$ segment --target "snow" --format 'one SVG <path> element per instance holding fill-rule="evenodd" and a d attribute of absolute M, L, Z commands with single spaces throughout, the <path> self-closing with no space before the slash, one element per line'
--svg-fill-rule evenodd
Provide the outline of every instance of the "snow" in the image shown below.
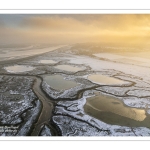
<path fill-rule="evenodd" d="M 96 54 L 92 54 L 97 57 L 102 58 L 108 59 L 114 61 L 126 63 L 137 65 L 146 66 L 146 67 L 150 67 L 149 63 L 150 65 L 150 60 L 145 58 L 137 57 L 126 56 L 114 54 L 106 53 L 100 53 Z"/>
<path fill-rule="evenodd" d="M 140 89 L 142 90 L 131 90 L 128 92 L 126 94 L 139 97 L 146 97 L 144 96 L 149 97 L 150 97 L 150 91 L 144 90 Z"/>
<path fill-rule="evenodd" d="M 8 76 L 3 78 L 4 82 L 2 84 L 1 82 L 0 95 L 0 124 L 3 126 L 8 125 L 8 126 L 12 125 L 16 126 L 16 125 L 23 131 L 19 131 L 18 134 L 21 135 L 26 135 L 29 131 L 33 123 L 38 116 L 38 113 L 40 110 L 41 105 L 37 98 L 33 92 L 31 88 L 34 80 L 32 78 L 24 77 L 16 77 L 18 76 L 12 77 Z M 14 133 L 5 133 L 6 136 L 10 135 L 14 135 Z M 0 133 L 0 135 L 3 135 L 3 133 Z M 6 87 L 8 88 L 5 89 L 5 86 Z M 5 90 L 3 90 L 4 87 Z"/>
<path fill-rule="evenodd" d="M 56 64 L 57 62 L 56 61 L 47 59 L 48 60 L 42 60 L 38 61 L 38 63 L 47 64 Z"/>
<path fill-rule="evenodd" d="M 71 76 L 69 77 L 68 75 L 67 79 L 68 79 L 72 80 L 71 79 L 77 82 L 78 84 L 79 82 L 78 86 L 76 86 L 67 90 L 65 90 L 57 91 L 53 89 L 44 81 L 42 83 L 42 87 L 45 92 L 51 97 L 54 99 L 59 99 L 63 98 L 64 99 L 68 98 L 69 99 L 73 99 L 77 97 L 78 91 L 83 90 L 81 89 L 91 88 L 95 86 L 96 85 L 92 83 L 87 80 L 78 78 L 74 78 L 74 80 Z"/>
<path fill-rule="evenodd" d="M 103 122 L 90 116 L 85 113 L 83 108 L 86 102 L 86 98 L 89 97 L 94 96 L 96 90 L 88 90 L 83 93 L 83 98 L 77 100 L 71 101 L 71 99 L 76 99 L 77 93 L 81 90 L 88 88 L 94 88 L 95 84 L 87 80 L 88 75 L 94 73 L 103 75 L 123 80 L 127 84 L 115 85 L 110 86 L 108 85 L 102 86 L 98 88 L 99 92 L 116 97 L 125 103 L 124 104 L 130 107 L 141 108 L 145 109 L 148 114 L 150 114 L 150 68 L 134 65 L 97 59 L 86 56 L 80 56 L 69 54 L 58 53 L 54 53 L 44 55 L 33 60 L 24 61 L 19 63 L 29 64 L 26 66 L 30 66 L 31 64 L 36 65 L 36 67 L 33 72 L 28 72 L 34 75 L 46 73 L 60 73 L 54 67 L 46 65 L 47 66 L 42 65 L 38 63 L 41 58 L 44 60 L 51 58 L 57 62 L 61 65 L 63 64 L 86 68 L 87 70 L 81 73 L 73 75 L 67 75 L 71 74 L 64 71 L 60 71 L 66 74 L 63 78 L 73 80 L 80 84 L 79 86 L 63 91 L 57 91 L 51 88 L 46 82 L 42 82 L 42 87 L 45 92 L 51 97 L 56 100 L 62 100 L 58 102 L 54 111 L 54 115 L 52 119 L 64 136 L 150 136 L 150 129 L 143 127 L 132 128 L 130 127 L 114 125 L 110 125 Z M 18 135 L 28 135 L 31 129 L 34 124 L 40 110 L 41 106 L 40 102 L 34 94 L 31 88 L 33 81 L 31 78 L 17 77 L 10 77 L 0 76 L 0 82 L 2 83 L 0 89 L 0 108 L 0 123 L 3 124 L 7 123 L 10 124 L 19 124 L 19 128 Z M 49 126 L 45 125 L 42 130 L 41 133 L 42 136 L 50 136 L 51 132 Z M 133 61 L 139 61 L 135 57 Z M 107 54 L 108 58 L 111 59 L 111 56 Z M 5 73 L 6 71 L 1 70 L 2 73 Z M 114 59 L 120 59 L 119 57 Z M 22 117 L 24 120 L 23 122 Z"/>
<path fill-rule="evenodd" d="M 103 122 L 88 115 L 84 112 L 83 107 L 85 105 L 87 96 L 80 99 L 73 101 L 60 101 L 58 102 L 54 112 L 53 120 L 56 125 L 58 126 L 62 133 L 62 135 L 67 136 L 67 135 L 72 136 L 117 136 L 148 136 L 150 133 L 150 129 L 149 129 L 145 127 L 140 127 L 134 128 L 134 130 L 130 127 L 114 125 L 110 125 Z"/>
<path fill-rule="evenodd" d="M 8 72 L 12 73 L 23 72 L 31 71 L 32 70 L 36 68 L 31 66 L 17 65 L 15 65 L 13 66 L 4 67 L 4 69 Z"/>
<path fill-rule="evenodd" d="M 142 135 L 146 136 L 150 136 L 150 130 L 147 128 L 140 127 L 138 128 L 133 128 L 133 130 L 136 136 L 144 136 Z"/>
<path fill-rule="evenodd" d="M 56 123 L 59 128 L 60 128 L 62 136 L 101 136 L 108 135 L 108 133 L 104 131 L 100 131 L 97 129 L 84 122 L 75 120 L 70 117 L 66 116 L 54 116 L 53 119 L 54 123 Z"/>
<path fill-rule="evenodd" d="M 19 94 L 19 92 L 15 90 L 13 91 L 14 90 L 10 90 L 10 94 Z"/>
<path fill-rule="evenodd" d="M 122 88 L 118 87 L 114 87 L 104 86 L 103 87 L 95 88 L 98 90 L 104 92 L 106 92 L 110 94 L 118 96 L 122 96 L 126 95 L 126 92 L 130 89 L 132 88 L 128 87 L 120 87 Z"/>
<path fill-rule="evenodd" d="M 145 88 L 147 88 L 145 89 L 150 88 L 150 86 L 149 81 L 144 79 L 144 76 L 143 78 L 139 77 L 139 78 L 136 76 L 129 74 L 131 75 L 125 74 L 121 74 L 114 77 L 117 77 L 123 80 L 127 80 L 134 83 L 135 85 L 134 86 L 136 87 Z"/>
<path fill-rule="evenodd" d="M 150 74 L 147 73 L 150 72 L 150 68 L 143 67 L 139 66 L 136 66 L 128 64 L 124 64 L 112 62 L 107 61 L 99 60 L 86 56 L 77 56 L 73 57 L 67 58 L 70 59 L 69 63 L 78 64 L 83 64 L 91 67 L 92 69 L 92 70 L 96 71 L 107 70 L 115 70 L 123 72 L 125 74 L 129 74 L 143 78 L 144 78 L 145 82 L 146 81 L 150 79 Z"/>
<path fill-rule="evenodd" d="M 148 108 L 147 113 L 150 114 L 150 109 L 149 110 Z"/>
<path fill-rule="evenodd" d="M 42 128 L 40 133 L 39 136 L 52 136 L 50 128 L 46 125 L 45 124 Z"/>
<path fill-rule="evenodd" d="M 128 106 L 138 108 L 146 108 L 147 104 L 148 105 L 150 106 L 150 97 L 148 98 L 144 98 L 130 97 L 125 97 L 121 99 L 123 100 L 123 102 Z"/>
<path fill-rule="evenodd" d="M 41 103 L 38 99 L 36 102 L 36 107 L 33 108 L 26 113 L 29 115 L 26 116 L 25 121 L 21 127 L 17 134 L 17 136 L 24 136 L 28 135 L 31 130 L 31 129 L 33 126 L 35 122 L 39 115 L 41 108 Z"/>

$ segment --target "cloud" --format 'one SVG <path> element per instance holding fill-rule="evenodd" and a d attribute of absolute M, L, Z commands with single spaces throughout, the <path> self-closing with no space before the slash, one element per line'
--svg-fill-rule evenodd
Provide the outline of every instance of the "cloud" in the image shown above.
<path fill-rule="evenodd" d="M 139 43 L 143 44 L 148 43 L 149 39 L 150 27 L 150 15 L 112 15 L 114 14 L 108 15 L 100 15 L 96 14 L 90 15 L 81 15 L 79 14 L 73 15 L 20 15 L 19 17 L 14 15 L 11 16 L 11 21 L 7 20 L 10 24 L 5 25 L 0 21 L 0 34 L 2 35 L 0 38 L 1 42 L 26 42 L 41 43 L 45 42 L 52 43 L 65 43 L 86 42 L 95 42 L 93 41 L 100 42 L 110 42 Z M 16 22 L 17 19 L 17 24 Z"/>
<path fill-rule="evenodd" d="M 24 27 L 29 29 L 30 28 L 31 28 L 35 30 L 41 30 L 42 32 L 46 31 L 58 33 L 75 33 L 81 33 L 89 31 L 89 29 L 92 29 L 92 26 L 90 24 L 86 24 L 85 22 L 77 20 L 73 18 L 69 17 L 52 16 L 51 17 L 47 16 L 38 17 L 38 16 L 36 17 L 32 17 L 28 18 L 22 22 L 23 26 Z"/>
<path fill-rule="evenodd" d="M 143 34 L 144 29 L 146 31 L 144 32 L 150 31 L 149 26 L 150 28 L 150 16 L 148 15 L 62 15 L 64 16 L 58 15 L 54 15 L 49 16 L 33 16 L 23 21 L 23 26 L 29 29 L 30 28 L 33 30 L 38 30 L 42 32 L 57 33 L 70 33 L 79 34 L 77 33 L 84 34 L 91 34 L 89 35 L 96 34 L 114 34 L 118 35 L 118 33 L 128 34 L 137 34 L 138 31 L 139 34 Z"/>
<path fill-rule="evenodd" d="M 4 22 L 0 20 L 0 28 L 4 27 L 5 26 Z"/>

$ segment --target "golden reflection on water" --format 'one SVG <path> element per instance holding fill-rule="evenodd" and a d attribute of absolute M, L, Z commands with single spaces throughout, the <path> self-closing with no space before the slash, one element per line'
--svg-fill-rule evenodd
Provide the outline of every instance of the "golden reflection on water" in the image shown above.
<path fill-rule="evenodd" d="M 67 90 L 74 87 L 79 86 L 77 85 L 79 84 L 74 81 L 63 79 L 65 78 L 61 75 L 43 75 L 43 78 L 46 83 L 52 88 L 59 91 L 63 90 Z"/>
<path fill-rule="evenodd" d="M 145 110 L 142 109 L 132 108 L 124 105 L 121 101 L 116 98 L 110 96 L 102 95 L 98 95 L 93 97 L 87 98 L 87 102 L 86 104 L 87 106 L 92 108 L 96 113 L 95 114 L 99 115 L 98 112 L 105 111 L 105 112 L 109 112 L 125 117 L 138 121 L 143 121 L 146 117 Z"/>
<path fill-rule="evenodd" d="M 105 75 L 95 74 L 91 74 L 93 75 L 89 75 L 88 78 L 90 81 L 97 83 L 106 85 L 117 84 L 124 84 L 125 82 L 121 80 L 111 77 L 103 76 Z"/>

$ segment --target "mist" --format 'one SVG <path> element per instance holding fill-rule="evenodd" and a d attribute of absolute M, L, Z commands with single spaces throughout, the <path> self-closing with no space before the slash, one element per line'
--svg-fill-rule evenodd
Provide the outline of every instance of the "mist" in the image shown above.
<path fill-rule="evenodd" d="M 2 14 L 4 15 L 0 15 L 0 44 L 25 44 L 29 43 L 40 44 L 70 44 L 82 42 L 88 42 L 107 43 L 123 45 L 128 45 L 145 46 L 143 47 L 149 46 L 150 21 L 150 15 L 130 15 L 132 14 L 127 15 L 119 14 L 121 15 L 109 14 L 111 15 L 99 14 L 90 15 L 88 14 L 80 14 L 70 15 L 72 14 L 64 15 L 65 14 L 57 15 L 37 15 L 39 14 L 33 15 L 16 15 L 12 14 L 8 15 Z"/>

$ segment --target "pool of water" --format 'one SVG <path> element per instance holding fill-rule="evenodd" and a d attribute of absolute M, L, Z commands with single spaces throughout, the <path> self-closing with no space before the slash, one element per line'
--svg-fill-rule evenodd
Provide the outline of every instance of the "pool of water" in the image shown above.
<path fill-rule="evenodd" d="M 34 67 L 30 66 L 19 65 L 16 65 L 12 66 L 4 67 L 4 69 L 8 72 L 16 73 L 21 72 L 25 72 L 30 71 L 34 69 Z"/>
<path fill-rule="evenodd" d="M 56 69 L 65 70 L 63 71 L 75 72 L 83 70 L 82 68 L 76 67 L 69 65 L 59 65 L 55 67 Z"/>
<path fill-rule="evenodd" d="M 87 98 L 86 103 L 84 106 L 84 111 L 88 114 L 100 120 L 109 124 L 125 126 L 134 127 L 149 127 L 150 129 L 150 116 L 146 114 L 145 110 L 143 109 L 132 108 L 127 106 L 123 104 L 123 102 L 118 99 L 114 97 L 100 94 L 97 94 L 97 95 L 93 97 Z"/>
<path fill-rule="evenodd" d="M 97 74 L 93 74 L 88 76 L 88 80 L 89 80 L 95 83 L 103 85 L 114 85 L 117 84 L 115 85 L 121 84 L 119 85 L 124 84 L 125 84 L 125 82 L 121 80 L 111 77 L 104 76 L 104 75 Z"/>
<path fill-rule="evenodd" d="M 78 84 L 76 82 L 64 79 L 65 78 L 61 75 L 43 75 L 43 78 L 46 83 L 52 88 L 59 91 L 64 90 L 66 90 L 72 88 L 76 86 L 78 86 Z"/>
<path fill-rule="evenodd" d="M 40 60 L 39 63 L 46 64 L 56 64 L 58 62 L 51 60 Z"/>

